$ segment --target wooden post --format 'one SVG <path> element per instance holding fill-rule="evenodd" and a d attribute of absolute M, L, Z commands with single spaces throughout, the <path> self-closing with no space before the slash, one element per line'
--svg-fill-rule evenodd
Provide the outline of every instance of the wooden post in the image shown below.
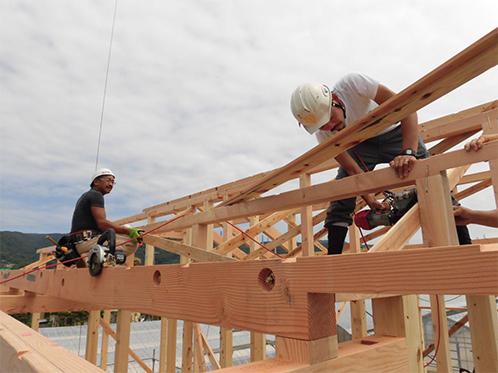
<path fill-rule="evenodd" d="M 485 296 L 478 295 L 474 296 L 466 296 L 470 327 L 474 365 L 477 372 L 498 372 L 498 327 L 496 303 L 494 296 Z"/>
<path fill-rule="evenodd" d="M 154 251 L 154 247 L 153 245 L 145 244 L 146 245 L 145 254 L 145 261 L 144 265 L 154 265 L 155 254 Z M 147 224 L 154 224 L 156 219 L 153 217 L 149 217 L 147 221 Z"/>
<path fill-rule="evenodd" d="M 192 372 L 193 358 L 193 323 L 188 321 L 183 321 L 182 347 L 182 372 Z M 189 245 L 193 245 L 194 232 L 194 228 L 190 228 L 185 230 L 183 240 L 185 244 Z M 182 255 L 181 259 L 181 263 L 188 263 L 190 260 Z M 192 209 L 191 205 L 188 209 Z M 194 227 L 198 228 L 198 225 Z"/>
<path fill-rule="evenodd" d="M 89 311 L 88 318 L 87 333 L 86 346 L 85 359 L 95 365 L 97 364 L 97 360 L 98 340 L 99 333 L 98 333 L 100 322 L 100 311 L 97 310 L 93 311 Z"/>
<path fill-rule="evenodd" d="M 311 365 L 338 357 L 337 324 L 334 308 L 335 302 L 335 294 L 308 294 L 307 301 L 309 312 L 313 316 L 309 321 L 310 340 L 300 340 L 276 336 L 276 357 L 285 360 L 297 362 Z"/>
<path fill-rule="evenodd" d="M 160 373 L 164 373 L 166 370 L 166 355 L 167 347 L 168 319 L 164 317 L 161 317 L 161 325 L 160 338 L 159 361 L 159 371 Z"/>
<path fill-rule="evenodd" d="M 117 321 L 116 340 L 115 351 L 115 355 L 114 372 L 119 373 L 128 371 L 128 361 L 130 338 L 130 329 L 131 311 L 125 310 L 118 310 Z"/>
<path fill-rule="evenodd" d="M 221 347 L 220 356 L 220 364 L 222 368 L 231 367 L 233 364 L 233 330 L 229 328 L 222 327 L 220 331 L 220 349 Z"/>
<path fill-rule="evenodd" d="M 262 360 L 266 359 L 266 335 L 262 333 L 254 332 L 250 331 L 250 361 L 253 362 Z M 259 248 L 254 241 L 250 241 L 248 247 L 249 245 L 250 252 L 253 252 Z M 259 223 L 259 216 L 254 216 L 250 218 L 250 225 L 253 226 Z M 258 235 L 255 235 L 254 239 L 259 242 Z"/>
<path fill-rule="evenodd" d="M 308 205 L 301 208 L 301 226 L 302 246 L 302 250 L 303 256 L 314 256 L 314 243 L 312 217 L 313 210 L 311 205 Z M 300 174 L 300 187 L 303 188 L 311 186 L 311 176 L 308 174 Z"/>
<path fill-rule="evenodd" d="M 104 370 L 107 370 L 108 353 L 109 341 L 109 334 L 105 328 L 103 328 L 102 332 L 101 349 L 101 353 L 100 368 Z M 103 313 L 103 319 L 106 324 L 110 324 L 110 320 L 111 312 L 110 310 L 104 310 Z"/>
<path fill-rule="evenodd" d="M 188 372 L 192 372 L 193 362 L 193 333 L 194 323 L 190 322 L 184 321 L 183 331 L 182 346 L 182 372 L 184 373 Z"/>
<path fill-rule="evenodd" d="M 168 319 L 167 324 L 168 324 L 167 329 L 167 337 L 168 341 L 167 345 L 166 362 L 166 372 L 176 372 L 176 350 L 177 328 L 177 319 Z"/>
<path fill-rule="evenodd" d="M 477 372 L 498 372 L 498 325 L 495 296 L 478 296 L 466 296 L 471 335 L 474 364 Z M 492 158 L 489 163 L 495 199 L 495 206 L 498 207 L 498 160 Z M 483 124 L 483 134 L 494 134 L 498 133 L 497 117 L 491 118 L 488 115 L 488 122 Z"/>
<path fill-rule="evenodd" d="M 195 372 L 206 372 L 206 366 L 205 362 L 203 344 L 202 331 L 200 326 L 197 322 L 194 326 L 194 338 L 195 362 L 194 366 Z"/>
<path fill-rule="evenodd" d="M 295 227 L 296 219 L 296 214 L 290 214 L 288 218 L 289 223 L 287 225 L 289 231 Z M 291 252 L 297 248 L 297 236 L 293 236 L 289 241 L 289 252 Z"/>
<path fill-rule="evenodd" d="M 423 352 L 424 348 L 423 327 L 421 315 L 419 307 L 418 296 L 415 295 L 402 296 L 403 302 L 405 329 L 408 357 L 408 364 L 410 368 L 410 372 L 417 372 L 421 373 L 425 371 L 424 365 Z"/>
<path fill-rule="evenodd" d="M 405 337 L 404 311 L 403 308 L 403 300 L 401 296 L 393 296 L 395 297 L 379 298 L 372 299 L 372 305 L 373 315 L 375 334 L 381 336 Z"/>
<path fill-rule="evenodd" d="M 221 327 L 220 332 L 220 362 L 221 368 L 231 367 L 233 364 L 233 330 L 225 327 Z M 226 241 L 230 240 L 233 236 L 233 232 L 234 228 L 226 222 L 222 223 L 223 229 L 223 240 Z M 228 198 L 225 195 L 224 199 Z M 232 253 L 227 255 L 232 256 Z"/>
<path fill-rule="evenodd" d="M 491 177 L 492 181 L 495 200 L 495 206 L 498 207 L 498 159 L 489 159 L 489 166 L 491 173 Z M 483 131 L 483 134 L 489 135 L 493 135 L 498 133 L 498 119 L 496 115 L 488 114 L 487 122 L 483 123 L 482 127 Z"/>
<path fill-rule="evenodd" d="M 422 231 L 424 246 L 429 247 L 449 245 L 458 245 L 458 241 L 453 214 L 449 184 L 446 172 L 441 172 L 440 175 L 427 177 L 416 181 Z M 444 295 L 431 295 L 431 308 L 434 332 L 435 345 L 439 347 L 436 357 L 438 372 L 447 372 L 452 370 L 451 359 L 449 348 L 449 342 Z"/>
<path fill-rule="evenodd" d="M 365 300 L 356 300 L 350 302 L 351 323 L 352 335 L 352 339 L 355 340 L 360 339 L 367 336 L 366 309 L 365 304 Z M 349 228 L 350 245 L 350 249 L 351 253 L 357 253 L 361 252 L 361 245 L 359 231 L 357 227 L 353 223 Z"/>
<path fill-rule="evenodd" d="M 31 318 L 31 329 L 37 331 L 39 330 L 40 314 L 41 313 L 32 313 Z"/>

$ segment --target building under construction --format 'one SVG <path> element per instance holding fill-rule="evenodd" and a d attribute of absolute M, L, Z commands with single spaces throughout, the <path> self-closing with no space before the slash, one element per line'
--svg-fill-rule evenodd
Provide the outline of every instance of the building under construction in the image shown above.
<path fill-rule="evenodd" d="M 97 276 L 90 276 L 87 268 L 36 269 L 53 259 L 54 246 L 39 250 L 40 260 L 23 269 L 2 271 L 0 303 L 0 368 L 6 372 L 96 372 L 107 366 L 96 355 L 106 356 L 110 337 L 115 340 L 114 372 L 127 372 L 130 354 L 147 373 L 153 370 L 130 349 L 130 321 L 133 313 L 162 316 L 157 369 L 161 372 L 176 371 L 177 323 L 183 321 L 181 371 L 206 371 L 206 365 L 229 372 L 426 372 L 427 356 L 434 356 L 438 372 L 453 371 L 449 337 L 462 327 L 469 328 L 475 372 L 498 372 L 498 330 L 496 297 L 498 293 L 498 237 L 474 241 L 473 245 L 458 245 L 450 193 L 465 205 L 465 198 L 486 188 L 493 188 L 494 199 L 489 208 L 495 208 L 498 200 L 498 140 L 485 143 L 479 151 L 466 152 L 461 144 L 474 134 L 498 134 L 498 100 L 467 109 L 455 108 L 455 113 L 420 124 L 418 129 L 432 156 L 418 161 L 408 177 L 401 180 L 388 168 L 317 184 L 311 183 L 311 176 L 337 167 L 334 157 L 496 66 L 498 59 L 498 29 L 494 30 L 347 128 L 282 167 L 145 209 L 139 214 L 118 220 L 145 229 L 146 257 L 144 265 L 129 267 L 107 267 Z M 359 229 L 353 225 L 349 231 L 350 240 L 343 255 L 328 256 L 319 241 L 327 233 L 322 227 L 329 201 L 389 190 L 394 192 L 416 188 L 418 200 L 394 226 L 382 227 L 363 237 L 369 245 L 368 253 L 362 251 Z M 39 313 L 89 310 L 85 360 L 36 332 Z M 233 365 L 233 330 L 250 331 L 251 363 Z M 467 299 L 463 317 L 448 329 L 445 295 L 463 295 Z M 425 346 L 420 300 L 420 294 L 429 296 L 434 343 Z M 352 341 L 338 343 L 337 321 L 349 303 Z M 181 255 L 181 264 L 154 265 L 154 247 Z M 220 326 L 220 346 L 215 353 L 200 325 Z M 32 329 L 8 315 L 15 313 L 33 313 Z M 266 359 L 266 335 L 275 336 L 275 357 Z M 299 187 L 274 195 L 273 189 L 292 180 L 299 180 Z M 374 332 L 367 333 L 365 300 L 370 299 Z M 470 166 L 484 161 L 490 170 L 471 174 L 466 173 Z M 116 331 L 109 326 L 109 310 L 117 310 Z M 409 240 L 421 229 L 423 244 L 409 245 Z M 263 245 L 258 241 L 262 233 L 269 239 Z M 358 200 L 357 211 L 366 206 Z"/>

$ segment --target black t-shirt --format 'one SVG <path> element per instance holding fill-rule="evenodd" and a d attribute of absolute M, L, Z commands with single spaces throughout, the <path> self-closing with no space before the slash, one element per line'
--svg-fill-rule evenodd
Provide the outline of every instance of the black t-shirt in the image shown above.
<path fill-rule="evenodd" d="M 90 189 L 89 191 L 85 193 L 78 199 L 73 215 L 72 220 L 71 233 L 77 232 L 85 230 L 99 230 L 96 222 L 92 214 L 91 207 L 100 207 L 104 208 L 104 196 L 98 191 L 94 189 Z"/>

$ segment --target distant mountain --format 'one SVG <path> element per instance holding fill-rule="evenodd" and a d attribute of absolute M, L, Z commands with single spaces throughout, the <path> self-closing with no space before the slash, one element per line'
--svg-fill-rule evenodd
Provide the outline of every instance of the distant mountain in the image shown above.
<path fill-rule="evenodd" d="M 51 242 L 46 238 L 47 234 L 26 233 L 7 231 L 0 231 L 0 268 L 18 269 L 38 260 L 39 256 L 36 252 L 38 249 L 52 246 Z M 159 249 L 155 248 L 155 264 L 170 264 L 179 263 L 179 256 L 175 254 Z M 135 256 L 144 262 L 144 250 L 140 247 L 136 252 Z M 57 233 L 48 234 L 53 240 L 57 242 L 63 234 Z M 246 252 L 249 252 L 249 248 L 242 244 L 241 249 Z M 277 253 L 281 254 L 285 253 L 284 249 L 278 248 Z M 327 241 L 320 241 L 321 244 L 327 247 Z"/>
<path fill-rule="evenodd" d="M 26 233 L 7 231 L 0 231 L 0 268 L 20 268 L 37 260 L 38 260 L 39 256 L 36 252 L 38 249 L 52 246 L 52 243 L 46 238 L 47 234 Z M 58 241 L 63 234 L 56 233 L 48 234 L 53 240 Z"/>
<path fill-rule="evenodd" d="M 47 234 L 25 233 L 8 231 L 0 231 L 0 268 L 18 269 L 23 267 L 38 260 L 40 255 L 35 252 L 39 249 L 52 246 L 52 243 L 46 238 Z M 155 248 L 155 264 L 166 264 L 179 263 L 179 256 L 175 254 Z M 136 252 L 135 256 L 144 262 L 144 250 L 140 248 Z M 56 233 L 48 234 L 56 242 L 65 234 Z"/>

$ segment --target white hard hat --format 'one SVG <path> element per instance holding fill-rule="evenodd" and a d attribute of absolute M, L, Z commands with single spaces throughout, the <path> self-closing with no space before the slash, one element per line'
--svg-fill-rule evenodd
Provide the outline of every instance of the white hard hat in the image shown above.
<path fill-rule="evenodd" d="M 105 176 L 107 175 L 115 177 L 115 176 L 110 169 L 104 168 L 102 168 L 94 172 L 94 173 L 91 180 L 92 184 L 96 177 L 97 178 L 101 176 Z"/>
<path fill-rule="evenodd" d="M 328 87 L 324 85 L 315 83 L 303 83 L 294 90 L 291 97 L 291 107 L 292 113 L 299 123 L 303 125 L 306 130 L 311 134 L 330 121 L 332 97 L 331 93 Z"/>

